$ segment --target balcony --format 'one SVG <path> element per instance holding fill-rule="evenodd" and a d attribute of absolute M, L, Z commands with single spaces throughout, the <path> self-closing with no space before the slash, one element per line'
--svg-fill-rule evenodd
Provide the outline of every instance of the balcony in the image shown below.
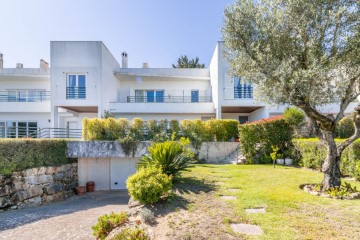
<path fill-rule="evenodd" d="M 155 96 L 148 97 L 140 96 L 127 96 L 127 102 L 130 103 L 205 103 L 212 102 L 212 96 L 161 96 L 163 97 Z"/>
<path fill-rule="evenodd" d="M 50 74 L 50 69 L 34 68 L 3 68 L 1 69 L 0 70 L 0 75 L 12 75 L 29 76 L 33 75 L 36 76 L 49 76 Z"/>
<path fill-rule="evenodd" d="M 9 90 L 7 91 L 0 91 L 0 112 L 4 113 L 29 112 L 29 113 L 34 112 L 41 113 L 50 112 L 50 92 L 43 90 Z"/>
<path fill-rule="evenodd" d="M 28 89 L 30 90 L 16 90 L 0 91 L 0 102 L 40 102 L 49 101 L 50 99 L 50 91 L 40 90 L 34 90 Z"/>
<path fill-rule="evenodd" d="M 66 99 L 86 99 L 86 87 L 67 87 L 66 90 Z"/>

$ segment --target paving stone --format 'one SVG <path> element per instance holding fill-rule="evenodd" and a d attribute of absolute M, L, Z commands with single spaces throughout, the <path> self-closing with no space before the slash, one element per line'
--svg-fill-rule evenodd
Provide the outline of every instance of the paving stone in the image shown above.
<path fill-rule="evenodd" d="M 248 235 L 261 235 L 263 234 L 263 230 L 258 226 L 249 224 L 230 224 L 231 227 L 234 232 L 240 233 Z"/>
<path fill-rule="evenodd" d="M 226 200 L 236 200 L 236 197 L 234 196 L 220 196 L 221 199 Z"/>
<path fill-rule="evenodd" d="M 252 214 L 253 213 L 266 213 L 266 212 L 265 208 L 255 208 L 253 209 L 245 209 L 245 212 L 248 213 Z"/>

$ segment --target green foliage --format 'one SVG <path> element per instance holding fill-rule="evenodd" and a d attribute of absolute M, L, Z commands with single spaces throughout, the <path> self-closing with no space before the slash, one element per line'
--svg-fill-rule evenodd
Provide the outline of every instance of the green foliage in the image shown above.
<path fill-rule="evenodd" d="M 189 60 L 187 56 L 186 55 L 182 55 L 178 58 L 177 63 L 177 65 L 172 64 L 172 67 L 175 68 L 205 68 L 205 64 L 200 64 L 199 62 L 199 58 L 197 57 L 194 59 Z"/>
<path fill-rule="evenodd" d="M 303 167 L 320 170 L 324 160 L 326 156 L 326 146 L 317 139 L 295 139 L 297 140 L 292 140 L 299 155 L 298 157 L 300 161 L 298 164 Z M 360 175 L 360 168 L 357 166 L 360 166 L 360 140 L 354 142 L 347 148 L 343 152 L 341 158 L 340 164 L 340 168 L 342 175 L 351 176 L 355 177 Z"/>
<path fill-rule="evenodd" d="M 354 134 L 355 130 L 353 120 L 349 117 L 344 117 L 343 119 L 339 121 L 337 130 L 337 134 L 339 138 L 348 138 L 352 136 Z"/>
<path fill-rule="evenodd" d="M 168 195 L 171 190 L 172 186 L 172 177 L 167 175 L 161 171 L 161 169 L 155 166 L 149 166 L 145 168 L 140 168 L 136 173 L 128 178 L 126 182 L 126 185 L 130 195 L 135 199 L 139 201 L 144 204 L 157 202 L 160 198 Z"/>
<path fill-rule="evenodd" d="M 304 125 L 305 121 L 305 114 L 301 109 L 294 107 L 289 107 L 291 108 L 287 108 L 284 112 L 284 118 L 287 123 L 292 127 L 293 127 L 295 136 L 300 136 L 301 132 L 301 127 Z"/>
<path fill-rule="evenodd" d="M 99 118 L 89 119 L 85 118 L 83 121 L 83 139 L 91 141 L 94 140 L 108 140 L 113 141 L 117 139 L 121 139 L 129 135 L 135 138 L 139 141 L 148 140 L 158 142 L 163 142 L 170 139 L 171 134 L 175 133 L 175 137 L 174 140 L 178 140 L 182 136 L 190 139 L 194 147 L 198 149 L 203 142 L 210 141 L 234 141 L 234 139 L 238 137 L 238 129 L 239 123 L 237 120 L 225 119 L 212 119 L 207 121 L 195 120 L 182 120 L 180 125 L 177 120 L 171 120 L 169 124 L 167 120 L 159 120 L 161 121 L 150 120 L 146 122 L 139 118 L 135 118 L 130 122 L 126 119 L 115 119 L 110 117 L 106 119 L 97 119 Z"/>
<path fill-rule="evenodd" d="M 57 166 L 73 162 L 73 159 L 68 159 L 66 155 L 67 147 L 67 141 L 58 139 L 0 139 L 0 174 L 11 174 L 12 172 L 25 170 L 25 169 L 44 166 Z"/>
<path fill-rule="evenodd" d="M 161 143 L 153 143 L 148 149 L 150 153 L 146 155 L 137 163 L 137 168 L 152 166 L 156 166 L 156 167 L 161 169 L 165 174 L 170 175 L 174 175 L 180 171 L 188 168 L 190 164 L 194 162 L 193 159 L 193 154 L 188 147 L 190 141 L 183 138 L 179 141 L 168 141 Z"/>
<path fill-rule="evenodd" d="M 106 238 L 112 230 L 119 226 L 120 226 L 128 222 L 128 217 L 126 212 L 121 212 L 117 214 L 113 212 L 110 215 L 106 214 L 98 218 L 98 223 L 94 226 L 92 227 L 93 231 L 93 235 L 97 238 L 95 239 L 100 239 L 102 240 Z"/>
<path fill-rule="evenodd" d="M 291 139 L 292 139 L 293 130 L 287 122 L 281 116 L 262 120 L 248 124 L 243 124 L 239 126 L 239 138 L 242 152 L 251 163 L 271 163 L 271 153 L 273 152 L 273 148 L 278 148 L 277 154 L 284 154 L 284 150 L 285 151 L 292 147 Z"/>
<path fill-rule="evenodd" d="M 339 187 L 333 187 L 326 189 L 326 193 L 330 195 L 331 197 L 336 198 L 341 198 L 341 199 L 348 196 L 352 193 L 358 192 L 356 186 L 352 187 L 350 183 L 345 183 Z"/>
<path fill-rule="evenodd" d="M 121 145 L 122 149 L 124 152 L 126 156 L 130 156 L 130 153 L 133 158 L 137 149 L 137 146 L 139 142 L 133 135 L 134 134 L 130 134 L 122 138 L 119 138 L 119 141 Z"/>
<path fill-rule="evenodd" d="M 139 118 L 134 118 L 131 123 L 130 130 L 130 134 L 132 134 L 137 140 L 141 141 L 145 140 L 144 137 L 144 133 L 145 125 L 143 120 Z"/>
<path fill-rule="evenodd" d="M 114 114 L 107 110 L 104 110 L 104 112 L 102 116 L 100 117 L 106 119 L 110 118 L 114 118 L 115 117 Z"/>
<path fill-rule="evenodd" d="M 133 228 L 126 228 L 122 230 L 113 238 L 110 240 L 150 240 L 150 237 L 146 234 L 144 230 L 142 230 L 137 227 Z"/>
<path fill-rule="evenodd" d="M 170 130 L 169 128 L 170 133 L 175 133 L 177 137 L 178 135 L 179 137 L 180 129 L 179 121 L 175 119 L 172 119 L 170 122 Z"/>

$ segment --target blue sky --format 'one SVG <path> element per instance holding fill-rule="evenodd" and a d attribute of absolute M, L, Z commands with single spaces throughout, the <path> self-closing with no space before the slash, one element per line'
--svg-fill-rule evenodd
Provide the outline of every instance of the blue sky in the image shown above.
<path fill-rule="evenodd" d="M 192 57 L 199 56 L 200 60 L 208 66 L 217 40 L 221 40 L 220 28 L 222 24 L 224 8 L 233 2 L 229 0 L 96 0 L 0 0 L 0 50 L 4 55 L 4 67 L 14 67 L 17 62 L 23 63 L 25 67 L 38 67 L 41 58 L 49 61 L 50 52 L 49 45 L 52 40 L 102 40 L 119 62 L 121 51 L 127 51 L 129 56 L 129 67 L 141 67 L 142 62 L 148 62 L 150 67 L 170 67 L 182 53 Z"/>

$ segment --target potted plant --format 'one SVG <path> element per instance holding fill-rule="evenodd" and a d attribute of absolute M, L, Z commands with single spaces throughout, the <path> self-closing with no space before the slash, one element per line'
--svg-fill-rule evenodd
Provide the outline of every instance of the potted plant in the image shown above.
<path fill-rule="evenodd" d="M 273 161 L 274 168 L 275 166 L 275 161 L 276 163 L 277 164 L 282 164 L 283 166 L 284 162 L 284 155 L 283 155 L 281 150 L 276 146 L 277 147 L 272 146 L 272 154 L 271 152 L 270 156 Z"/>
<path fill-rule="evenodd" d="M 284 155 L 285 154 L 279 153 L 277 155 L 276 163 L 282 165 L 284 165 L 285 164 Z"/>
<path fill-rule="evenodd" d="M 293 165 L 293 160 L 291 156 L 292 156 L 292 150 L 290 149 L 286 149 L 288 150 L 284 151 L 284 155 L 286 156 L 285 159 L 285 165 L 290 166 L 288 165 Z"/>

